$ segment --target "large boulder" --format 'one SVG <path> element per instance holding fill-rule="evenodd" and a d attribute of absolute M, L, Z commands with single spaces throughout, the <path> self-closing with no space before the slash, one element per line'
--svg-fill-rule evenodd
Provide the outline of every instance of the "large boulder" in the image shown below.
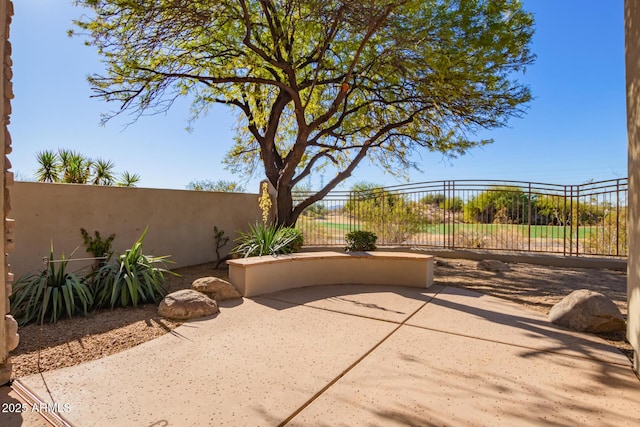
<path fill-rule="evenodd" d="M 224 300 L 241 298 L 242 296 L 232 284 L 222 279 L 215 277 L 204 277 L 195 280 L 192 284 L 192 289 L 203 293 L 219 302 Z"/>
<path fill-rule="evenodd" d="M 219 312 L 217 302 L 206 295 L 200 292 L 190 289 L 184 289 L 167 295 L 161 302 L 157 311 L 161 316 L 172 319 L 183 320 L 191 319 L 215 314 Z"/>
<path fill-rule="evenodd" d="M 483 260 L 479 261 L 477 265 L 477 269 L 481 270 L 497 272 L 509 271 L 511 270 L 508 264 L 498 260 L 486 259 L 488 260 Z"/>
<path fill-rule="evenodd" d="M 602 294 L 594 291 L 584 289 L 574 291 L 558 303 L 553 306 L 549 313 L 549 320 L 553 323 L 560 325 L 573 330 L 595 333 L 610 332 L 617 331 L 625 329 L 625 319 L 616 305 Z"/>

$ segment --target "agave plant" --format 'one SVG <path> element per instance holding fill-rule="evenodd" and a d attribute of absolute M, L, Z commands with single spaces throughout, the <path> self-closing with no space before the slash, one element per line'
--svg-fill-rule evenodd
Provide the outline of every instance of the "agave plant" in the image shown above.
<path fill-rule="evenodd" d="M 46 319 L 53 324 L 64 314 L 70 317 L 80 311 L 85 315 L 93 303 L 93 296 L 84 279 L 67 271 L 68 260 L 62 255 L 62 260 L 58 262 L 54 260 L 54 253 L 53 244 L 51 244 L 48 266 L 41 272 L 34 272 L 20 277 L 14 285 L 10 301 L 11 311 L 18 323 L 22 325 L 35 320 L 41 323 Z"/>
<path fill-rule="evenodd" d="M 96 270 L 93 276 L 95 303 L 96 307 L 136 306 L 140 303 L 151 302 L 157 302 L 167 293 L 163 285 L 166 280 L 164 274 L 176 274 L 164 268 L 168 256 L 155 257 L 143 254 L 142 242 L 147 232 L 146 228 L 133 246 L 120 255 L 113 261 L 106 264 Z"/>
<path fill-rule="evenodd" d="M 244 257 L 291 253 L 299 250 L 303 243 L 303 237 L 298 229 L 286 227 L 278 227 L 274 225 L 265 225 L 257 224 L 254 226 L 250 225 L 250 230 L 246 233 L 241 232 L 239 237 L 236 241 L 240 243 L 233 250 L 234 253 L 239 254 Z"/>

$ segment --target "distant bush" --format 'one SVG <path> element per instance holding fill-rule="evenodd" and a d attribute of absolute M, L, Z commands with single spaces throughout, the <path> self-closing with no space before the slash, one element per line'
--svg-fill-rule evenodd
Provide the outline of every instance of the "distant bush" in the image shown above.
<path fill-rule="evenodd" d="M 241 193 L 245 192 L 245 187 L 237 182 L 222 180 L 213 181 L 211 180 L 193 180 L 187 184 L 186 188 L 189 190 L 198 191 L 221 192 L 232 192 Z"/>
<path fill-rule="evenodd" d="M 464 204 L 463 200 L 461 198 L 457 197 L 452 197 L 454 198 L 449 198 L 444 200 L 439 203 L 439 207 L 442 209 L 448 210 L 454 212 L 460 212 L 463 210 Z"/>
<path fill-rule="evenodd" d="M 407 240 L 412 235 L 418 232 L 422 222 L 416 205 L 408 200 L 406 195 L 391 192 L 376 184 L 360 183 L 353 186 L 351 196 L 345 206 L 345 212 L 350 216 L 360 222 L 374 233 L 385 243 L 401 243 Z"/>
<path fill-rule="evenodd" d="M 439 205 L 445 201 L 446 199 L 445 195 L 441 193 L 432 194 L 434 193 L 424 196 L 421 200 L 420 198 L 420 203 L 427 205 Z"/>
<path fill-rule="evenodd" d="M 528 222 L 528 213 L 529 199 L 527 194 L 521 189 L 517 187 L 501 186 L 492 187 L 472 198 L 464 205 L 464 218 L 466 222 L 485 223 L 502 223 L 521 224 Z"/>
<path fill-rule="evenodd" d="M 345 249 L 347 252 L 366 251 L 372 251 L 376 249 L 376 245 L 377 237 L 373 232 L 367 231 L 359 230 L 350 232 L 345 235 L 345 239 L 347 244 Z"/>

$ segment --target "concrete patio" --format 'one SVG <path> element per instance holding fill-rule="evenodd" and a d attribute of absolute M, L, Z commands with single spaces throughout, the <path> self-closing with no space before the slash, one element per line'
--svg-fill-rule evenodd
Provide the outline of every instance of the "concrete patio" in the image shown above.
<path fill-rule="evenodd" d="M 640 383 L 626 357 L 596 337 L 564 330 L 549 323 L 545 316 L 501 300 L 457 288 L 437 286 L 428 289 L 376 286 L 341 285 L 295 289 L 223 304 L 218 317 L 187 323 L 170 334 L 115 355 L 88 363 L 19 379 L 13 387 L 29 391 L 44 403 L 58 402 L 60 419 L 73 426 L 273 426 L 280 425 L 303 426 L 524 426 L 636 426 L 640 421 Z M 9 415 L 0 413 L 0 425 L 41 426 L 43 421 L 31 413 Z"/>

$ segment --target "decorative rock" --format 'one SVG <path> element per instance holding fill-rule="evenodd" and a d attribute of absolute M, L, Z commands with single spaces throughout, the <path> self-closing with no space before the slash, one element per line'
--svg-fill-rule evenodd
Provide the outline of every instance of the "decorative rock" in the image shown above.
<path fill-rule="evenodd" d="M 5 325 L 6 337 L 7 351 L 9 352 L 13 350 L 18 346 L 20 339 L 18 332 L 18 324 L 16 320 L 10 315 L 5 315 Z"/>
<path fill-rule="evenodd" d="M 477 269 L 482 270 L 498 272 L 507 271 L 511 270 L 509 266 L 503 262 L 498 260 L 480 260 L 477 265 Z"/>
<path fill-rule="evenodd" d="M 578 331 L 582 331 L 594 333 L 609 332 L 617 331 L 625 329 L 625 320 L 617 306 L 610 300 L 600 293 L 584 289 L 574 291 L 552 307 L 549 313 L 549 320 L 553 323 Z"/>
<path fill-rule="evenodd" d="M 190 289 L 179 290 L 166 296 L 159 305 L 158 312 L 161 316 L 172 319 L 184 320 L 217 314 L 219 310 L 217 303 L 206 295 L 200 292 Z"/>
<path fill-rule="evenodd" d="M 242 296 L 232 284 L 222 279 L 215 277 L 204 277 L 195 280 L 192 284 L 192 289 L 203 293 L 219 302 L 224 300 L 241 298 Z"/>

